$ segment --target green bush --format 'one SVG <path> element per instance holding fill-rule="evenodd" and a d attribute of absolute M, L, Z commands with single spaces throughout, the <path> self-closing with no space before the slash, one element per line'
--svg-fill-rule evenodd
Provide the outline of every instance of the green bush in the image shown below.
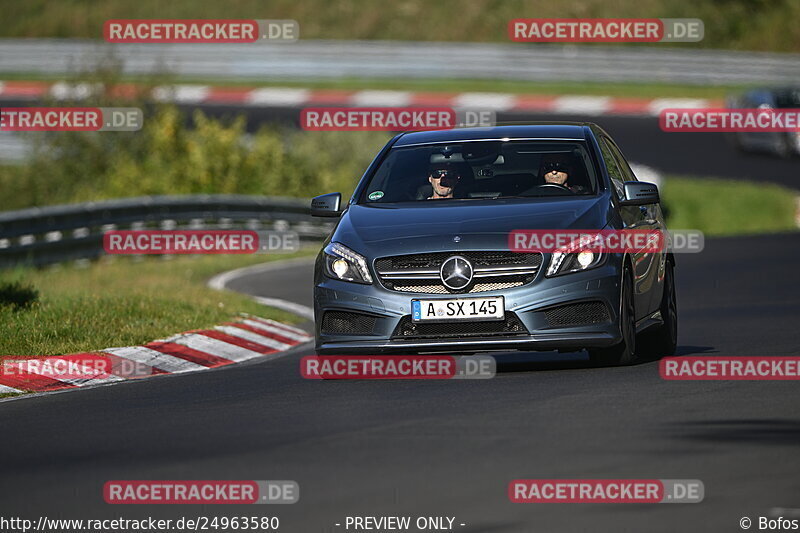
<path fill-rule="evenodd" d="M 388 138 L 388 134 L 364 132 L 306 132 L 288 128 L 264 127 L 252 135 L 247 134 L 244 116 L 229 120 L 212 119 L 199 110 L 192 114 L 191 123 L 173 106 L 143 106 L 146 110 L 144 126 L 139 132 L 63 132 L 37 135 L 32 161 L 21 167 L 0 167 L 0 187 L 7 192 L 0 200 L 0 210 L 145 195 L 173 194 L 220 193 L 308 197 L 325 192 L 338 191 L 349 194 L 371 159 Z"/>
<path fill-rule="evenodd" d="M 33 286 L 17 281 L 10 282 L 8 281 L 2 281 L 0 284 L 0 308 L 5 307 L 9 307 L 14 310 L 18 310 L 30 307 L 34 303 L 39 300 L 39 292 Z"/>

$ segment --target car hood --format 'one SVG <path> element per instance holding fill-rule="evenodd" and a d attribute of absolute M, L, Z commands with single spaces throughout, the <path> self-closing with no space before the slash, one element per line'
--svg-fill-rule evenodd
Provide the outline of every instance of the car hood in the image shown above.
<path fill-rule="evenodd" d="M 452 205 L 434 205 L 429 203 L 384 205 L 350 205 L 331 238 L 366 255 L 430 251 L 507 248 L 508 234 L 514 230 L 603 229 L 609 221 L 609 198 L 606 194 L 595 197 L 575 199 L 552 198 L 530 199 L 511 199 L 452 201 Z"/>

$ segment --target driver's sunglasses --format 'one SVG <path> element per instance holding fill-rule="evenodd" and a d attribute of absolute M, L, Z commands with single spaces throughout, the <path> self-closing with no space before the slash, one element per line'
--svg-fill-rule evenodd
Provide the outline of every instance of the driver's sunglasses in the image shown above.
<path fill-rule="evenodd" d="M 440 179 L 445 178 L 459 180 L 460 176 L 451 172 L 447 170 L 435 170 L 430 173 L 430 177 L 434 179 Z"/>
<path fill-rule="evenodd" d="M 555 162 L 545 163 L 544 167 L 545 173 L 554 172 L 552 171 L 568 173 L 568 165 L 561 163 Z"/>

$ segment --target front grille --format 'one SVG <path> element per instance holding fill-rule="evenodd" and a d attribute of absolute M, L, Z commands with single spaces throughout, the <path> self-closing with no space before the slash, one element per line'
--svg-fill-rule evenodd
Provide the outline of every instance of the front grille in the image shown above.
<path fill-rule="evenodd" d="M 408 284 L 401 285 L 397 284 L 393 287 L 394 290 L 402 292 L 409 292 L 435 294 L 448 294 L 452 292 L 448 288 L 441 284 L 433 284 L 422 282 L 409 281 Z M 475 283 L 466 293 L 477 293 L 517 287 L 525 284 L 521 281 L 516 282 L 494 283 Z"/>
<path fill-rule="evenodd" d="M 514 313 L 507 312 L 505 320 L 501 321 L 471 322 L 413 323 L 410 316 L 403 317 L 394 332 L 392 339 L 421 339 L 442 337 L 451 338 L 506 336 L 524 335 L 529 332 Z"/>
<path fill-rule="evenodd" d="M 326 311 L 323 316 L 321 329 L 321 333 L 325 335 L 368 335 L 372 334 L 377 318 L 374 316 L 357 313 L 340 311 Z"/>
<path fill-rule="evenodd" d="M 560 327 L 583 326 L 608 322 L 610 319 L 610 314 L 606 305 L 600 301 L 560 305 L 544 311 L 547 322 L 550 327 Z"/>
<path fill-rule="evenodd" d="M 519 253 L 507 251 L 460 251 L 405 255 L 376 259 L 375 266 L 379 279 L 386 289 L 402 292 L 440 294 L 455 294 L 476 293 L 518 287 L 533 281 L 542 263 L 542 255 L 538 253 Z M 466 258 L 473 264 L 474 274 L 472 282 L 459 291 L 450 289 L 441 282 L 440 269 L 444 261 L 456 254 Z"/>

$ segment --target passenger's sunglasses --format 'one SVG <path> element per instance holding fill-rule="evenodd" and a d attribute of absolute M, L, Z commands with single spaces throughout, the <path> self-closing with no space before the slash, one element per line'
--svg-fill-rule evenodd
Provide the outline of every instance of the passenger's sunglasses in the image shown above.
<path fill-rule="evenodd" d="M 545 173 L 549 173 L 554 171 L 568 173 L 568 165 L 562 163 L 554 162 L 545 163 L 544 167 Z"/>

